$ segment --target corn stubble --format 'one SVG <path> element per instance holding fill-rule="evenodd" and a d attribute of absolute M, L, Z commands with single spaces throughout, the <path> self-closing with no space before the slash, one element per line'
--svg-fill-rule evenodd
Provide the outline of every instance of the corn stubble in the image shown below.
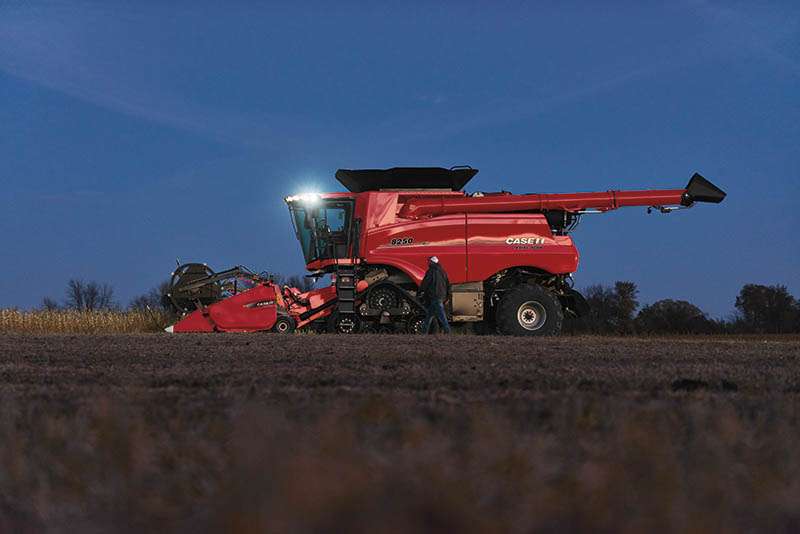
<path fill-rule="evenodd" d="M 0 309 L 0 333 L 30 333 L 34 334 L 55 333 L 76 333 L 87 334 L 110 333 L 138 333 L 159 331 L 169 324 L 171 316 L 165 312 L 146 310 L 110 311 L 41 310 L 31 311 L 23 311 L 11 309 Z"/>

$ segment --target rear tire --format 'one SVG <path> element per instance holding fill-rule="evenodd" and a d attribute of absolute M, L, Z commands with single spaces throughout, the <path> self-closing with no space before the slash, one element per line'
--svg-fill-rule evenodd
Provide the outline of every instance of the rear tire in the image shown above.
<path fill-rule="evenodd" d="M 560 334 L 563 322 L 563 309 L 558 299 L 554 294 L 540 286 L 529 284 L 522 284 L 510 290 L 503 296 L 498 305 L 496 315 L 496 322 L 500 332 L 507 335 L 524 336 L 550 336 Z"/>

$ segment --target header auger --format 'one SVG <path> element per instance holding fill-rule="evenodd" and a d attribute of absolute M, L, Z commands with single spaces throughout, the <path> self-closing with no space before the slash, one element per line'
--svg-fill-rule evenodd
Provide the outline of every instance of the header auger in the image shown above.
<path fill-rule="evenodd" d="M 289 331 L 304 328 L 340 333 L 385 331 L 419 333 L 424 308 L 415 295 L 430 256 L 438 256 L 452 283 L 452 298 L 447 307 L 452 322 L 473 323 L 484 331 L 515 335 L 553 335 L 559 333 L 565 315 L 580 316 L 588 310 L 584 298 L 572 288 L 572 274 L 577 270 L 579 254 L 569 234 L 585 213 L 601 213 L 623 207 L 641 206 L 667 213 L 699 203 L 721 203 L 726 193 L 697 173 L 683 189 L 646 190 L 556 194 L 466 193 L 461 190 L 479 172 L 469 167 L 440 168 L 394 168 L 386 170 L 338 170 L 335 177 L 349 190 L 345 192 L 291 196 L 285 199 L 311 277 L 331 276 L 331 285 L 303 293 L 294 288 L 278 287 L 269 277 L 238 268 L 216 274 L 200 263 L 177 269 L 167 299 L 184 316 L 169 331 Z"/>

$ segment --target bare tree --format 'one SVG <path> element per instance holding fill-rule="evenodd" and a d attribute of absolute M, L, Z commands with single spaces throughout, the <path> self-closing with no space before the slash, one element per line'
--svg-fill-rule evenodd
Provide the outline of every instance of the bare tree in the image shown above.
<path fill-rule="evenodd" d="M 83 281 L 78 279 L 71 279 L 68 281 L 65 304 L 65 307 L 76 310 L 83 310 L 85 307 L 84 299 L 85 285 Z"/>
<path fill-rule="evenodd" d="M 55 311 L 61 309 L 60 304 L 56 300 L 49 297 L 44 297 L 41 304 L 41 309 L 47 311 Z"/>
<path fill-rule="evenodd" d="M 113 299 L 114 294 L 113 289 L 109 284 L 101 284 L 94 281 L 86 282 L 79 279 L 71 279 L 68 283 L 66 294 L 65 308 L 81 311 L 90 311 L 114 309 L 116 305 Z"/>

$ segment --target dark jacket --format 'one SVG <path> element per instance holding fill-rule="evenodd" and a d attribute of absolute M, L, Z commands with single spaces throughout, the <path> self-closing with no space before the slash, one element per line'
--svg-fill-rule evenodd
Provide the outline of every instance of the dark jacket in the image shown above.
<path fill-rule="evenodd" d="M 425 296 L 423 298 L 429 301 L 435 299 L 443 302 L 449 299 L 450 295 L 450 284 L 446 273 L 442 267 L 437 263 L 429 263 L 429 267 L 420 285 L 420 294 Z"/>

